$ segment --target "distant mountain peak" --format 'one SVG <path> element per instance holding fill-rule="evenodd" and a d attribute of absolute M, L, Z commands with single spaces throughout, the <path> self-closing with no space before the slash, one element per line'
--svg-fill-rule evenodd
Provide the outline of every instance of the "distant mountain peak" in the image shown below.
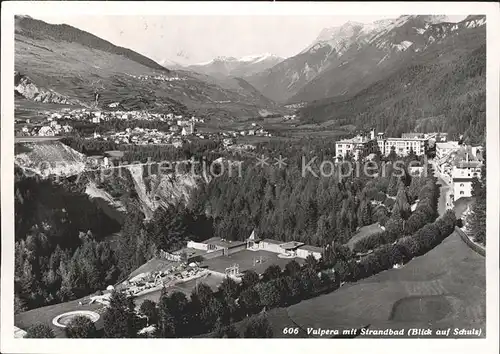
<path fill-rule="evenodd" d="M 237 58 L 230 56 L 218 56 L 214 58 L 212 62 L 217 62 L 215 61 L 223 62 L 234 61 L 238 60 Z"/>
<path fill-rule="evenodd" d="M 277 55 L 270 53 L 262 53 L 264 54 L 251 55 L 235 58 L 237 57 L 219 56 L 210 61 L 191 65 L 187 68 L 197 72 L 217 77 L 225 77 L 229 76 L 240 77 L 244 77 L 258 73 L 270 68 L 284 60 Z"/>
<path fill-rule="evenodd" d="M 258 62 L 266 60 L 280 60 L 284 59 L 278 56 L 271 53 L 262 53 L 264 54 L 250 55 L 244 56 L 239 58 L 231 56 L 216 56 L 213 60 L 201 63 L 193 64 L 197 66 L 203 65 L 207 65 L 218 62 Z"/>
<path fill-rule="evenodd" d="M 404 66 L 416 56 L 428 51 L 439 52 L 442 46 L 449 45 L 455 38 L 467 44 L 467 36 L 461 37 L 461 32 L 484 26 L 486 19 L 480 16 L 469 17 L 464 21 L 465 16 L 427 15 L 410 15 L 406 14 L 398 17 L 382 19 L 369 23 L 363 23 L 351 20 L 337 26 L 322 29 L 316 39 L 300 53 L 287 59 L 265 72 L 249 78 L 250 83 L 270 98 L 279 102 L 293 103 L 316 100 L 320 98 L 349 95 L 370 84 L 378 78 L 389 73 L 399 66 Z"/>
<path fill-rule="evenodd" d="M 237 60 L 242 61 L 249 61 L 258 62 L 266 60 L 277 59 L 284 59 L 272 53 L 261 53 L 263 54 L 254 55 L 250 55 L 242 57 Z"/>

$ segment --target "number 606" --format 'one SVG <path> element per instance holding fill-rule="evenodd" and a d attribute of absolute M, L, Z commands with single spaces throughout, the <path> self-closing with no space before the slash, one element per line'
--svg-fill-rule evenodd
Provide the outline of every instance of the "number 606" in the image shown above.
<path fill-rule="evenodd" d="M 294 334 L 294 335 L 298 334 L 299 330 L 298 328 L 291 328 L 285 327 L 283 330 L 283 334 Z"/>

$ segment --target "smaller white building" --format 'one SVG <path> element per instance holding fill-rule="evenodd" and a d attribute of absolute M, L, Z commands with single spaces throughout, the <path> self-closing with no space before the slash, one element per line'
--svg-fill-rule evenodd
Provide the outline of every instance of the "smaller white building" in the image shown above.
<path fill-rule="evenodd" d="M 460 161 L 453 166 L 451 171 L 452 175 L 453 187 L 453 192 L 454 200 L 457 200 L 463 197 L 472 197 L 472 183 L 475 178 L 481 178 L 481 169 L 482 163 L 478 161 Z"/>
<path fill-rule="evenodd" d="M 446 142 L 436 142 L 436 158 L 439 159 L 443 158 L 453 152 L 459 149 L 460 147 L 459 143 L 456 141 L 450 141 Z"/>
<path fill-rule="evenodd" d="M 38 136 L 55 136 L 55 131 L 49 126 L 43 126 L 39 129 L 38 134 Z"/>

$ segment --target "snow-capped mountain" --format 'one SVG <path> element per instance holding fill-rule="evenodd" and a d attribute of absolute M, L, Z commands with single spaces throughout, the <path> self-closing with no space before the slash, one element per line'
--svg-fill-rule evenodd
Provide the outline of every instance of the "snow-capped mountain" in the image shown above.
<path fill-rule="evenodd" d="M 469 17 L 458 23 L 450 22 L 446 16 L 403 15 L 395 19 L 382 20 L 367 24 L 350 21 L 341 26 L 323 29 L 314 42 L 297 55 L 287 59 L 271 68 L 247 79 L 267 97 L 279 102 L 296 102 L 309 101 L 339 95 L 353 94 L 355 90 L 361 89 L 381 76 L 382 72 L 392 70 L 410 60 L 418 53 L 425 53 L 429 48 L 438 46 L 440 41 L 450 35 L 457 36 L 485 23 L 484 16 Z"/>
<path fill-rule="evenodd" d="M 258 55 L 253 55 L 245 56 L 240 58 L 219 56 L 208 62 L 191 65 L 187 67 L 187 69 L 208 75 L 219 77 L 235 76 L 236 77 L 244 77 L 258 73 L 275 65 L 282 61 L 284 59 L 270 53 L 265 53 Z"/>

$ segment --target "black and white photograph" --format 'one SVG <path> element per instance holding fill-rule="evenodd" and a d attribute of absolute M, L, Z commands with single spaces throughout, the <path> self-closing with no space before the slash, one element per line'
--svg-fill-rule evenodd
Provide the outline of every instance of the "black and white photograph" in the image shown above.
<path fill-rule="evenodd" d="M 359 4 L 358 11 L 340 11 L 342 3 L 311 3 L 310 11 L 286 11 L 307 8 L 305 3 L 232 4 L 234 8 L 198 3 L 196 10 L 178 3 L 145 3 L 150 12 L 141 11 L 140 4 L 116 1 L 112 4 L 41 2 L 10 7 L 7 16 L 2 10 L 2 32 L 9 30 L 11 45 L 2 45 L 2 103 L 2 139 L 2 328 L 3 352 L 72 352 L 82 343 L 65 341 L 86 338 L 127 346 L 120 339 L 135 339 L 144 346 L 166 339 L 191 339 L 197 345 L 207 339 L 231 339 L 232 343 L 210 341 L 213 350 L 251 351 L 246 339 L 267 339 L 256 351 L 319 348 L 316 339 L 351 339 L 337 348 L 345 352 L 361 338 L 366 352 L 374 339 L 434 339 L 434 349 L 448 346 L 475 348 L 498 351 L 498 48 L 498 4 L 470 3 L 468 8 L 442 3 L 442 11 L 385 3 L 387 12 L 376 11 L 377 3 Z M 87 340 L 83 345 L 94 353 L 101 349 Z"/>

